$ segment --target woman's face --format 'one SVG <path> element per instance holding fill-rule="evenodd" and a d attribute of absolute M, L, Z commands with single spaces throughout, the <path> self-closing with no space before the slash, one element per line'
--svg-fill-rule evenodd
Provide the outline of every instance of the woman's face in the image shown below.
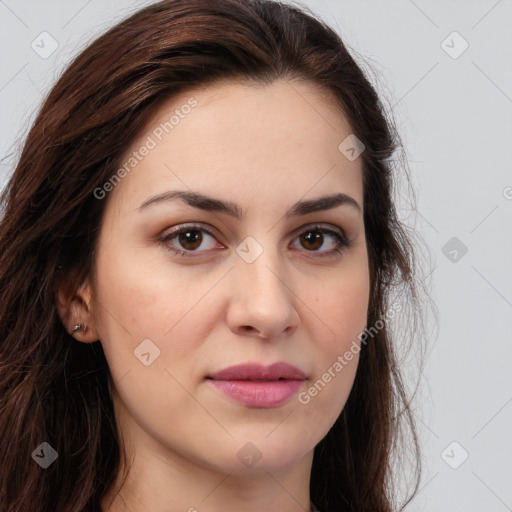
<path fill-rule="evenodd" d="M 280 80 L 267 87 L 225 83 L 185 92 L 164 104 L 121 161 L 129 162 L 104 200 L 108 201 L 100 234 L 91 300 L 92 327 L 102 344 L 113 377 L 116 418 L 123 437 L 137 453 L 145 451 L 176 465 L 191 463 L 232 473 L 282 469 L 311 456 L 313 448 L 327 433 L 346 403 L 357 370 L 359 335 L 365 328 L 369 294 L 369 274 L 363 215 L 362 158 L 348 159 L 338 147 L 352 131 L 339 111 L 311 85 Z M 300 371 L 277 365 L 274 373 L 244 369 L 212 378 L 222 370 L 240 364 L 272 365 L 282 361 Z M 335 202 L 320 199 L 345 194 Z"/>

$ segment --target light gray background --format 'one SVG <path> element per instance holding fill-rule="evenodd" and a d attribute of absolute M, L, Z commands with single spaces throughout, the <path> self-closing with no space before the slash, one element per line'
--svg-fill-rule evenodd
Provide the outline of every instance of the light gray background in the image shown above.
<path fill-rule="evenodd" d="M 425 460 L 420 492 L 407 511 L 512 511 L 512 428 L 512 340 L 510 335 L 512 324 L 512 179 L 510 149 L 512 142 L 512 0 L 448 1 L 406 0 L 307 0 L 303 2 L 340 32 L 346 44 L 364 57 L 378 73 L 378 88 L 392 106 L 410 161 L 413 183 L 418 195 L 419 223 L 414 226 L 426 240 L 435 260 L 424 276 L 431 284 L 433 298 L 440 312 L 437 333 L 432 322 L 431 352 L 426 364 L 423 397 L 416 407 Z M 40 101 L 70 58 L 97 34 L 149 1 L 77 0 L 72 1 L 0 0 L 0 112 L 0 187 L 4 183 L 16 157 L 17 141 L 26 134 Z M 45 30 L 59 43 L 56 52 L 43 59 L 30 46 Z M 459 248 L 446 245 L 454 236 L 468 248 L 462 257 Z M 469 48 L 458 56 L 466 40 Z M 465 451 L 469 457 L 461 464 Z"/>

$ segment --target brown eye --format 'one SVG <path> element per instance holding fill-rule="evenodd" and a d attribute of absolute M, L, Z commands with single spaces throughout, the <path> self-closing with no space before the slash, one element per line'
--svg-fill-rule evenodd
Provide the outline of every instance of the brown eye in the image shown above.
<path fill-rule="evenodd" d="M 306 248 L 313 250 L 317 250 L 322 246 L 323 242 L 323 235 L 318 232 L 313 231 L 309 231 L 300 237 L 301 241 Z"/>
<path fill-rule="evenodd" d="M 195 250 L 201 245 L 203 238 L 200 230 L 194 229 L 187 229 L 187 230 L 179 233 L 177 237 L 179 242 L 184 249 L 189 250 Z"/>
<path fill-rule="evenodd" d="M 212 248 L 215 247 L 216 241 L 215 237 L 208 230 L 201 226 L 193 225 L 187 226 L 177 226 L 158 240 L 170 251 L 185 257 L 191 257 L 198 256 Z"/>
<path fill-rule="evenodd" d="M 315 257 L 324 257 L 333 256 L 344 251 L 347 248 L 351 246 L 351 243 L 343 231 L 340 228 L 340 231 L 329 229 L 322 226 L 314 226 L 304 231 L 303 230 L 298 238 L 301 247 L 306 249 L 306 252 L 314 253 Z M 327 250 L 318 250 L 325 246 L 327 244 Z"/>

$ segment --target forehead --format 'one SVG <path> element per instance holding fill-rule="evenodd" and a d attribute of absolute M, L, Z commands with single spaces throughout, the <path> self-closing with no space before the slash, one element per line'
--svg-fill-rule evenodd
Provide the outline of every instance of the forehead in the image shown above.
<path fill-rule="evenodd" d="M 360 202 L 362 198 L 362 160 L 349 161 L 337 147 L 351 132 L 350 124 L 331 93 L 309 82 L 283 80 L 264 85 L 235 81 L 227 81 L 184 91 L 163 102 L 150 120 L 122 157 L 121 166 L 146 146 L 145 155 L 139 159 L 112 193 L 131 204 L 143 201 L 147 195 L 160 193 L 167 189 L 192 189 L 206 193 L 214 189 L 219 195 L 230 196 L 236 190 L 241 202 L 254 200 L 254 193 L 266 193 L 269 201 L 279 191 L 275 197 L 290 202 L 311 191 L 311 196 L 334 191 L 349 192 Z"/>

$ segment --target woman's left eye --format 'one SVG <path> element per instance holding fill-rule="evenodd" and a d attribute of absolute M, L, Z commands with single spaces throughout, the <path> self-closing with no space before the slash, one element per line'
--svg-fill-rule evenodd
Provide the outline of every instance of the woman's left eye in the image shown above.
<path fill-rule="evenodd" d="M 213 234 L 202 226 L 196 225 L 186 225 L 174 229 L 161 237 L 158 241 L 162 243 L 167 249 L 181 256 L 188 257 L 195 257 L 195 253 L 206 252 L 198 250 L 205 240 L 211 239 L 209 248 L 207 243 L 206 251 L 215 247 L 216 240 Z M 352 245 L 342 230 L 337 230 L 329 229 L 323 226 L 313 226 L 309 228 L 301 231 L 296 239 L 298 239 L 302 247 L 306 248 L 306 252 L 318 253 L 318 257 L 331 256 L 335 254 L 340 253 L 346 248 Z M 331 243 L 326 244 L 332 248 L 322 251 L 318 250 L 325 245 L 326 238 L 331 239 Z M 175 238 L 182 248 L 175 247 Z"/>
<path fill-rule="evenodd" d="M 319 253 L 314 257 L 329 257 L 343 252 L 346 248 L 351 247 L 352 243 L 341 229 L 334 230 L 321 226 L 313 226 L 300 233 L 299 239 L 302 246 L 309 246 L 314 250 L 308 252 Z M 319 251 L 320 247 L 324 246 L 326 236 L 332 240 L 330 244 L 331 249 L 324 251 Z"/>

